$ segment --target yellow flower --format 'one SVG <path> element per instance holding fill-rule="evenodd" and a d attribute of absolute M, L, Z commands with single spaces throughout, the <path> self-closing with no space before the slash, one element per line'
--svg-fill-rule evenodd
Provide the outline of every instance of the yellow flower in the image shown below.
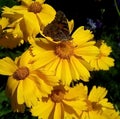
<path fill-rule="evenodd" d="M 23 39 L 22 40 L 23 36 L 23 35 L 20 29 L 20 27 L 18 23 L 17 23 L 13 25 L 9 25 L 9 19 L 8 19 L 4 17 L 3 16 L 0 20 L 0 46 L 5 47 L 3 48 L 8 48 L 12 49 L 16 47 L 22 43 Z"/>
<path fill-rule="evenodd" d="M 85 110 L 81 113 L 80 118 L 81 119 L 117 119 L 114 117 L 119 117 L 118 113 L 116 112 L 115 111 L 115 110 L 112 103 L 108 102 L 108 99 L 106 98 L 105 97 L 107 93 L 107 90 L 105 88 L 101 87 L 99 87 L 93 86 L 93 87 L 90 92 L 87 99 L 86 98 L 87 110 Z"/>
<path fill-rule="evenodd" d="M 63 41 L 55 42 L 51 40 L 47 40 L 44 38 L 38 39 L 35 45 L 33 42 L 32 47 L 32 52 L 38 59 L 36 62 L 36 66 L 45 68 L 46 70 L 55 71 L 57 77 L 58 77 L 62 80 L 63 84 L 70 84 L 72 80 L 78 80 L 80 79 L 84 81 L 89 81 L 90 75 L 89 71 L 91 71 L 92 70 L 89 64 L 90 60 L 94 58 L 99 52 L 98 53 L 98 49 L 95 45 L 94 47 L 95 41 L 90 40 L 93 38 L 93 34 L 88 30 L 84 30 L 84 27 L 79 27 L 72 35 L 72 40 Z M 46 38 L 48 38 L 47 36 Z M 40 58 L 40 62 L 39 60 Z"/>
<path fill-rule="evenodd" d="M 114 66 L 114 59 L 109 56 L 112 51 L 111 47 L 110 46 L 106 46 L 108 45 L 102 40 L 103 41 L 99 40 L 97 44 L 96 42 L 96 46 L 99 47 L 99 55 L 95 58 L 93 60 L 92 59 L 90 63 L 91 65 L 94 69 L 95 70 L 109 70 L 110 67 Z"/>
<path fill-rule="evenodd" d="M 21 5 L 16 5 L 11 8 L 7 7 L 4 7 L 2 13 L 3 11 L 2 16 L 4 16 L 8 18 L 10 18 L 11 22 L 13 22 L 21 18 L 23 18 L 20 21 L 21 28 L 24 34 L 25 40 L 28 36 L 32 36 L 34 37 L 40 32 L 40 28 L 45 26 L 53 20 L 55 16 L 56 12 L 53 7 L 45 3 L 44 4 L 45 0 L 21 0 Z"/>
<path fill-rule="evenodd" d="M 71 88 L 71 87 L 64 86 L 60 84 L 59 86 L 55 86 L 48 98 L 44 98 L 44 96 L 42 101 L 41 101 L 36 105 L 32 107 L 31 111 L 33 116 L 38 116 L 39 118 L 46 119 L 69 119 L 78 118 L 78 115 L 81 111 L 86 109 L 86 106 L 84 100 L 86 98 L 87 88 L 81 84 L 77 85 L 76 86 Z"/>
<path fill-rule="evenodd" d="M 58 83 L 58 79 L 55 77 L 53 72 L 50 72 L 42 70 L 42 71 L 35 69 L 33 69 L 34 63 L 34 61 L 30 59 L 32 59 L 31 53 L 30 55 L 28 51 L 26 51 L 19 57 L 15 59 L 15 61 L 14 62 L 11 58 L 7 57 L 0 60 L 0 74 L 9 76 L 7 82 L 6 91 L 8 96 L 11 100 L 11 104 L 14 111 L 18 111 L 23 112 L 25 107 L 24 108 L 24 104 L 28 107 L 30 107 L 35 104 L 36 104 L 37 101 L 41 99 L 42 96 L 48 96 L 48 94 L 50 94 L 53 87 L 55 85 Z"/>

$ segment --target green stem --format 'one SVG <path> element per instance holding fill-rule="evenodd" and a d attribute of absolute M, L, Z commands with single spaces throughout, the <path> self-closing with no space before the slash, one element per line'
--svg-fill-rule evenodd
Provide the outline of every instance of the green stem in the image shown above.
<path fill-rule="evenodd" d="M 120 11 L 118 7 L 118 5 L 116 1 L 117 0 L 114 0 L 114 5 L 115 3 L 116 10 L 119 16 L 120 16 Z"/>

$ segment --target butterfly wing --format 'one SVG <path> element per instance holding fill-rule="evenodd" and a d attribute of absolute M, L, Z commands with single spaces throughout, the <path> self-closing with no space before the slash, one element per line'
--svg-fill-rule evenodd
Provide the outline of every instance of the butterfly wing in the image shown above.
<path fill-rule="evenodd" d="M 44 28 L 43 33 L 43 34 L 52 38 L 53 38 L 54 41 L 69 40 L 70 38 L 70 34 L 69 30 L 68 23 L 67 19 L 65 15 L 62 11 L 58 11 L 56 14 L 55 19 L 49 24 Z"/>

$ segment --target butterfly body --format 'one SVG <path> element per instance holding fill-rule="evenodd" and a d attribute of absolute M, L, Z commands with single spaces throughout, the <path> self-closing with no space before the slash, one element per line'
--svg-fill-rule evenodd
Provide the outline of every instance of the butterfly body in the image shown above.
<path fill-rule="evenodd" d="M 49 24 L 44 28 L 43 33 L 45 36 L 49 36 L 50 37 L 55 41 L 62 41 L 71 40 L 71 36 L 70 35 L 68 23 L 67 19 L 65 15 L 62 11 L 58 11 L 56 14 L 55 19 Z"/>

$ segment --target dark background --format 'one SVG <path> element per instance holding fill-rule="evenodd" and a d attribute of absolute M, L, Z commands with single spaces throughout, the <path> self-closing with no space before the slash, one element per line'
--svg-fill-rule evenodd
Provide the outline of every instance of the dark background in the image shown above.
<path fill-rule="evenodd" d="M 104 24 L 109 25 L 111 25 L 117 22 L 118 22 L 119 17 L 116 11 L 115 5 L 114 4 L 114 0 L 46 0 L 46 4 L 47 3 L 51 5 L 57 10 L 62 10 L 66 15 L 69 20 L 72 19 L 76 20 L 75 21 L 75 26 L 78 27 L 78 26 L 86 24 L 86 18 L 99 19 L 101 19 Z"/>

